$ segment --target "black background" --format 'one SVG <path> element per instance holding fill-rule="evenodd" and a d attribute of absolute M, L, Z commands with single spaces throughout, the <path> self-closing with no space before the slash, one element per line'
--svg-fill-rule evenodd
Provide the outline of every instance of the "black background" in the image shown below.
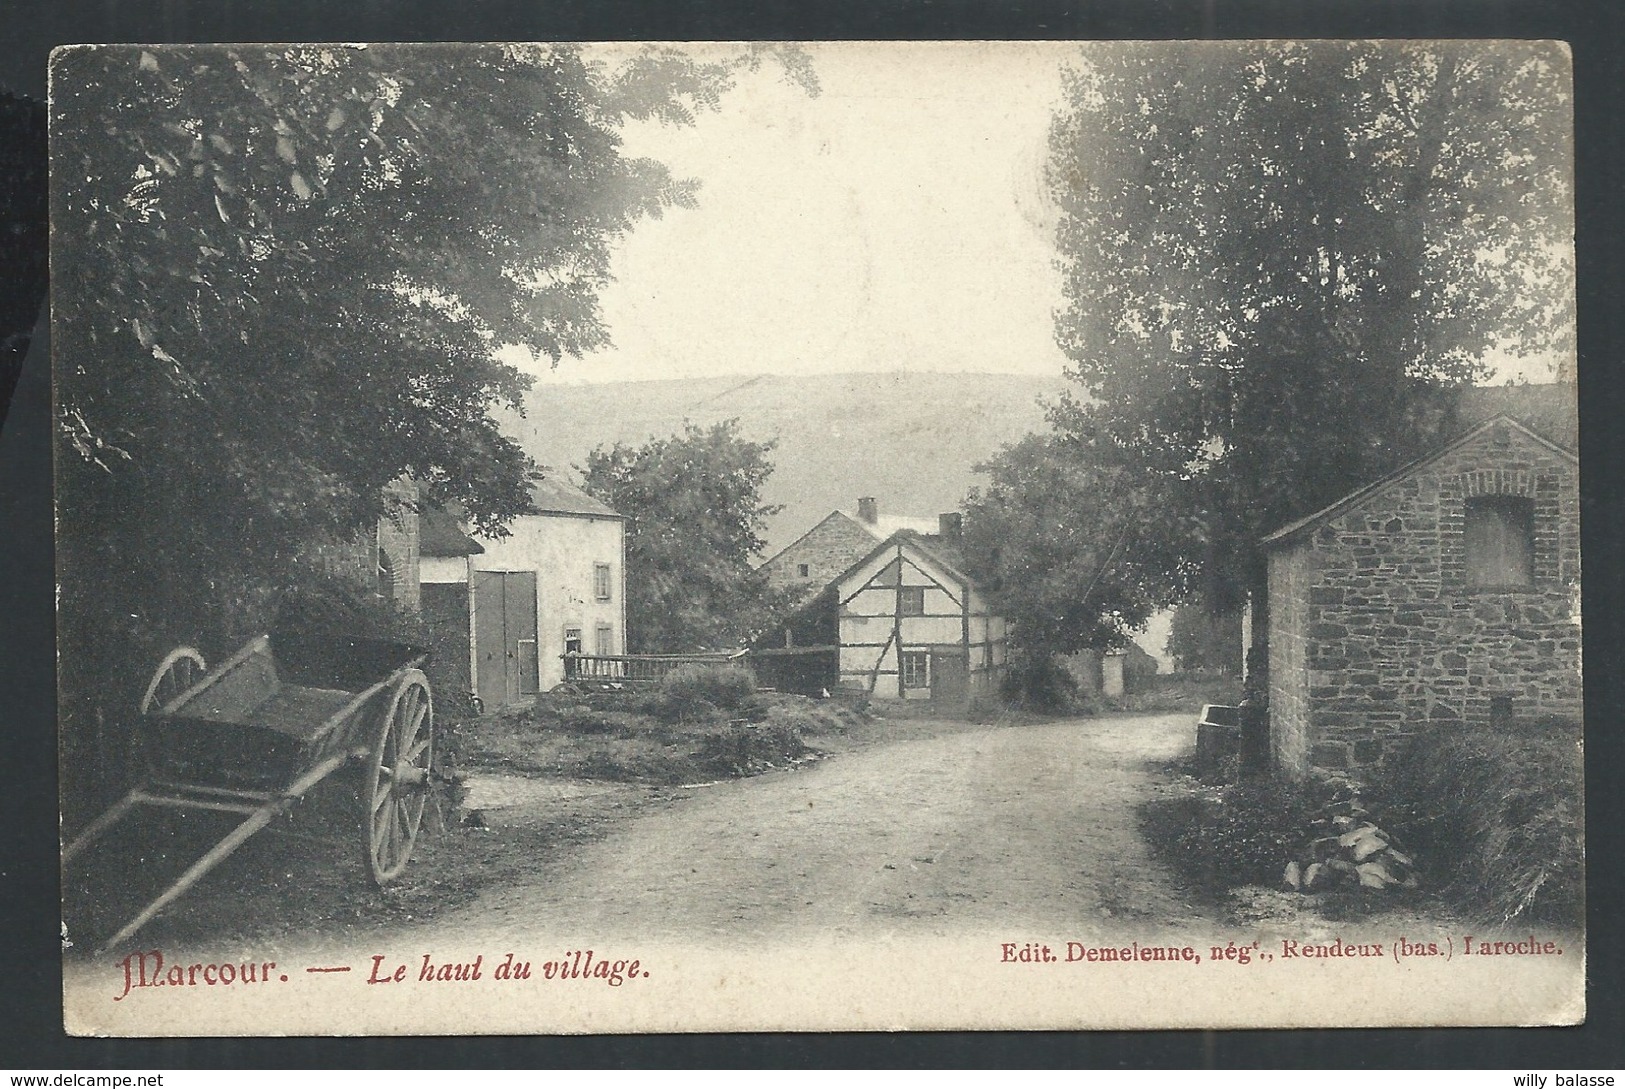
<path fill-rule="evenodd" d="M 1620 316 L 1625 294 L 1620 274 L 1622 69 L 1625 23 L 1614 0 L 1234 2 L 1003 0 L 879 0 L 674 3 L 655 0 L 266 0 L 29 0 L 0 5 L 0 88 L 43 99 L 47 54 L 57 43 L 156 42 L 708 39 L 1439 37 L 1564 39 L 1573 45 L 1576 75 L 1578 262 L 1587 728 L 1588 1024 L 1571 1029 L 1124 1033 L 989 1033 L 298 1040 L 91 1040 L 66 1038 L 61 1029 L 56 823 L 48 365 L 43 337 L 36 337 L 0 432 L 0 943 L 0 1066 L 47 1071 L 105 1068 L 408 1066 L 429 1067 L 867 1066 L 1286 1067 L 1451 1067 L 1573 1069 L 1625 1066 L 1625 1019 L 1621 1015 L 1621 792 L 1622 753 L 1620 541 L 1625 532 Z M 18 291 L 15 277 L 0 269 L 0 291 Z"/>

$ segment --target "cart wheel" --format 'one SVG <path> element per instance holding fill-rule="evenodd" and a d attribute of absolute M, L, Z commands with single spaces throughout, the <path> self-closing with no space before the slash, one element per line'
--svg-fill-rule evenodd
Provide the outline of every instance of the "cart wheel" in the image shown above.
<path fill-rule="evenodd" d="M 206 671 L 205 659 L 199 651 L 189 646 L 182 646 L 172 651 L 165 657 L 153 676 L 142 697 L 139 708 L 140 714 L 144 716 L 161 710 L 200 679 Z"/>
<path fill-rule="evenodd" d="M 371 877 L 380 887 L 400 875 L 408 863 L 421 822 L 430 786 L 430 773 L 433 757 L 433 717 L 431 692 L 425 674 L 416 669 L 405 671 L 396 687 L 363 778 L 364 826 L 367 836 L 367 857 Z"/>

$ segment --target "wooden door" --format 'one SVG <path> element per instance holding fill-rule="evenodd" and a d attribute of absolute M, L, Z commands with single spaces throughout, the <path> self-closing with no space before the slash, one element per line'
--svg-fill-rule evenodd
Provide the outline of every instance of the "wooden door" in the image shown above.
<path fill-rule="evenodd" d="M 539 676 L 535 572 L 474 572 L 472 587 L 474 596 L 476 677 L 477 692 L 488 709 L 512 706 L 537 693 Z"/>
<path fill-rule="evenodd" d="M 966 652 L 959 648 L 935 648 L 931 651 L 930 674 L 931 696 L 932 701 L 950 705 L 963 705 L 968 699 L 968 665 Z"/>
<path fill-rule="evenodd" d="M 537 695 L 539 676 L 537 596 L 537 572 L 529 571 L 505 574 L 505 617 L 509 649 L 513 652 L 511 677 L 517 696 L 524 700 Z"/>

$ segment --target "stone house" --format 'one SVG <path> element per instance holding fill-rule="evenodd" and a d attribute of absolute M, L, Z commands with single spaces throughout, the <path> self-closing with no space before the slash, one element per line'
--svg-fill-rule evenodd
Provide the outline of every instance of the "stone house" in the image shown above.
<path fill-rule="evenodd" d="M 882 541 L 902 529 L 924 534 L 939 532 L 943 519 L 882 516 L 875 497 L 859 498 L 855 511 L 835 510 L 801 536 L 762 563 L 760 569 L 774 589 L 798 589 L 808 596 L 824 588 Z"/>
<path fill-rule="evenodd" d="M 470 536 L 453 511 L 425 510 L 420 533 L 421 613 L 435 634 L 437 653 L 458 659 L 441 663 L 489 710 L 521 705 L 563 681 L 565 653 L 621 655 L 625 647 L 625 518 L 569 482 L 546 477 L 532 486 L 532 501 L 538 512 L 513 519 L 504 538 L 483 539 Z"/>
<path fill-rule="evenodd" d="M 1299 777 L 1311 766 L 1337 768 L 1367 765 L 1410 734 L 1448 723 L 1581 716 L 1580 566 L 1578 460 L 1575 451 L 1504 414 L 1494 416 L 1427 457 L 1267 536 L 1270 745 L 1276 767 Z"/>
<path fill-rule="evenodd" d="M 921 519 L 881 520 L 873 498 L 860 500 L 856 518 L 838 510 L 763 565 L 773 586 L 804 589 L 801 607 L 751 648 L 751 663 L 762 683 L 801 692 L 858 691 L 880 700 L 929 700 L 958 708 L 994 695 L 1006 661 L 1005 619 L 993 614 L 981 592 L 962 570 L 958 514 L 941 514 L 931 532 L 920 531 Z"/>

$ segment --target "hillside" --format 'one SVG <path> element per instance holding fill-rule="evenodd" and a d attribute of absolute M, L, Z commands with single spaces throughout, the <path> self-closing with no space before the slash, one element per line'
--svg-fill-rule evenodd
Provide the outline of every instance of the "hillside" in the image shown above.
<path fill-rule="evenodd" d="M 955 509 L 977 478 L 971 468 L 1003 445 L 1045 425 L 1039 398 L 1053 398 L 1062 390 L 1063 380 L 1011 375 L 892 373 L 795 377 L 747 376 L 592 385 L 541 385 L 529 394 L 526 418 L 506 420 L 506 425 L 529 453 L 544 465 L 564 470 L 582 462 L 591 448 L 621 442 L 634 444 L 676 432 L 687 421 L 702 425 L 737 417 L 742 435 L 757 441 L 776 437 L 775 471 L 764 491 L 765 501 L 785 506 L 768 528 L 769 554 L 792 540 L 833 509 L 854 507 L 857 496 L 876 496 L 883 514 L 928 516 Z"/>

